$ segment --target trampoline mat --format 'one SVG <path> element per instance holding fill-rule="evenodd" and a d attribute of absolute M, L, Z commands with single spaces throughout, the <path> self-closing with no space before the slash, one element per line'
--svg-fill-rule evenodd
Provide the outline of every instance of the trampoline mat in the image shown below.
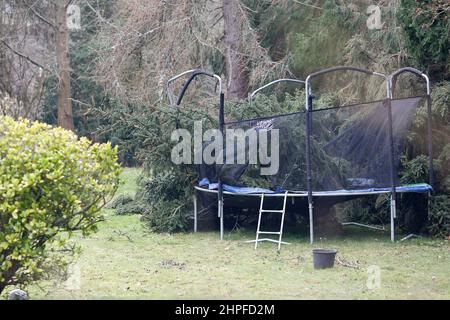
<path fill-rule="evenodd" d="M 308 192 L 304 191 L 278 190 L 274 191 L 269 189 L 248 187 L 242 187 L 223 184 L 223 191 L 230 194 L 239 194 L 258 195 L 262 194 L 273 195 L 282 195 L 287 191 L 290 196 L 307 196 Z M 393 188 L 387 187 L 383 188 L 373 188 L 357 189 L 345 190 L 345 189 L 329 191 L 313 191 L 313 196 L 331 196 L 346 195 L 369 194 L 373 194 L 390 193 Z M 418 193 L 425 193 L 431 191 L 432 187 L 424 182 L 420 184 L 413 184 L 397 186 L 396 188 L 396 192 L 403 193 L 411 192 Z M 209 184 L 204 184 L 195 189 L 206 191 L 209 190 L 215 192 L 218 188 L 218 183 L 211 183 Z"/>

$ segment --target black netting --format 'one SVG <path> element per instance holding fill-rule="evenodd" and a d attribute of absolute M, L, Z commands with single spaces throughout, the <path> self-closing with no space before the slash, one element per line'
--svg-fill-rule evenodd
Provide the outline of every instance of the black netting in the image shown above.
<path fill-rule="evenodd" d="M 391 186 L 391 147 L 389 135 L 388 109 L 385 100 L 357 105 L 316 110 L 312 111 L 311 142 L 311 155 L 312 185 L 314 191 L 328 191 L 344 189 L 358 189 Z M 256 132 L 263 130 L 271 132 L 278 128 L 279 138 L 279 167 L 277 173 L 267 176 L 261 175 L 261 163 L 249 164 L 249 156 L 260 150 L 260 141 L 256 141 L 256 149 L 251 137 L 245 136 L 246 145 L 240 150 L 236 148 L 234 153 L 230 144 L 223 152 L 232 154 L 232 163 L 220 165 L 199 166 L 200 178 L 206 177 L 212 182 L 216 182 L 218 173 L 223 182 L 231 185 L 300 191 L 307 191 L 306 138 L 306 112 L 299 112 L 274 117 L 228 123 L 224 129 L 240 129 L 243 133 L 252 128 Z M 391 100 L 395 159 L 394 166 L 398 167 L 404 148 L 404 142 L 421 97 Z M 238 159 L 243 156 L 246 161 L 236 164 Z"/>
<path fill-rule="evenodd" d="M 342 189 L 357 189 L 377 187 L 391 187 L 391 147 L 389 133 L 388 109 L 386 103 L 381 101 L 356 106 L 335 108 L 324 110 L 318 110 L 312 113 L 312 119 L 313 159 L 324 159 L 325 161 L 318 163 L 312 161 L 312 169 L 313 173 L 312 182 L 314 191 L 326 191 Z M 394 147 L 394 165 L 397 170 L 400 160 L 399 158 L 403 151 L 405 138 L 418 104 L 421 98 L 410 98 L 392 101 L 392 112 Z"/>
<path fill-rule="evenodd" d="M 238 168 L 246 170 L 235 170 L 237 165 L 225 165 L 221 166 L 221 175 L 222 179 L 225 183 L 242 184 L 247 186 L 268 188 L 275 189 L 279 188 L 293 190 L 303 190 L 306 186 L 306 180 L 304 179 L 306 171 L 305 148 L 305 138 L 306 112 L 300 112 L 291 114 L 255 120 L 242 121 L 226 125 L 226 129 L 238 129 L 249 132 L 248 130 L 253 128 L 253 132 L 267 131 L 268 143 L 268 155 L 272 157 L 272 161 L 276 160 L 271 153 L 271 143 L 276 143 L 272 139 L 274 130 L 278 130 L 278 169 L 276 174 L 268 175 L 261 175 L 261 169 L 269 166 L 273 164 L 249 163 L 248 155 L 255 155 L 255 151 L 259 153 L 261 145 L 259 138 L 257 148 L 253 148 L 249 143 L 251 139 L 246 139 L 246 145 L 245 150 L 236 148 L 236 157 L 247 155 L 247 164 Z"/>

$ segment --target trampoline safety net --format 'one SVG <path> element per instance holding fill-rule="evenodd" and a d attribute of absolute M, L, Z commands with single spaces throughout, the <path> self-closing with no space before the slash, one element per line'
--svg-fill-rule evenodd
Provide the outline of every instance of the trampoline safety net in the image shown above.
<path fill-rule="evenodd" d="M 392 186 L 391 171 L 391 147 L 388 100 L 382 100 L 355 105 L 313 110 L 309 113 L 311 117 L 311 153 L 312 187 L 313 191 L 325 191 L 376 188 L 383 188 Z M 226 147 L 222 151 L 223 155 L 233 150 L 234 162 L 220 165 L 199 165 L 200 179 L 207 178 L 211 182 L 217 182 L 218 175 L 225 184 L 240 186 L 269 188 L 273 190 L 307 191 L 306 143 L 307 135 L 306 128 L 307 111 L 256 119 L 225 123 L 225 129 L 240 129 L 245 132 L 253 128 L 255 132 L 268 131 L 268 144 L 276 143 L 271 132 L 278 128 L 278 172 L 268 175 L 261 175 L 261 168 L 264 164 L 250 161 L 255 152 L 259 152 L 262 145 L 260 139 L 254 140 L 250 136 L 245 136 L 245 147 L 239 148 L 236 140 L 226 139 Z M 405 147 L 406 138 L 417 109 L 424 98 L 420 97 L 391 100 L 392 128 L 394 156 L 394 168 L 396 173 L 400 163 L 400 157 Z M 240 156 L 244 163 L 236 161 Z M 270 155 L 273 162 L 275 155 Z"/>

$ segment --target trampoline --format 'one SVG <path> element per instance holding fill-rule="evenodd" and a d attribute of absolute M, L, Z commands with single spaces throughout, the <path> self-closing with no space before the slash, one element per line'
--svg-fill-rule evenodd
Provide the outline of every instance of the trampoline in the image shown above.
<path fill-rule="evenodd" d="M 431 108 L 430 85 L 428 76 L 414 68 L 402 68 L 388 76 L 359 68 L 342 66 L 318 71 L 308 76 L 305 81 L 294 79 L 279 79 L 265 85 L 249 95 L 249 102 L 253 101 L 259 92 L 277 83 L 286 82 L 295 83 L 305 88 L 305 99 L 303 108 L 294 112 L 267 116 L 251 119 L 232 119 L 226 121 L 224 115 L 224 96 L 220 76 L 201 70 L 190 70 L 169 80 L 168 85 L 169 99 L 173 105 L 173 99 L 169 87 L 171 82 L 183 75 L 190 75 L 177 98 L 176 106 L 179 106 L 189 85 L 196 76 L 205 75 L 216 79 L 219 84 L 219 129 L 224 138 L 228 129 L 253 129 L 279 132 L 279 170 L 270 176 L 260 177 L 270 183 L 270 188 L 243 184 L 246 174 L 255 177 L 256 165 L 229 163 L 198 166 L 199 178 L 199 185 L 194 188 L 203 199 L 217 202 L 218 217 L 220 221 L 220 239 L 224 234 L 224 207 L 241 208 L 258 208 L 262 193 L 274 206 L 287 194 L 288 200 L 288 211 L 307 211 L 309 222 L 310 243 L 314 242 L 314 208 L 324 202 L 331 205 L 364 196 L 386 194 L 390 196 L 390 222 L 391 240 L 395 242 L 395 220 L 397 216 L 396 195 L 400 193 L 422 193 L 430 195 L 433 183 L 433 164 L 431 136 Z M 320 76 L 337 72 L 355 73 L 380 79 L 386 93 L 382 99 L 367 101 L 346 105 L 335 105 L 315 107 L 312 80 Z M 419 105 L 424 105 L 427 115 L 427 136 L 429 163 L 429 180 L 419 184 L 407 185 L 400 185 L 398 171 L 401 155 L 405 146 L 405 139 Z M 395 84 L 399 75 L 405 73 L 411 73 L 426 81 L 426 94 L 399 98 L 395 97 Z M 194 228 L 196 232 L 197 218 L 197 206 L 195 205 Z M 217 157 L 222 156 L 226 151 L 227 145 Z M 244 149 L 236 152 L 248 152 L 248 147 Z"/>

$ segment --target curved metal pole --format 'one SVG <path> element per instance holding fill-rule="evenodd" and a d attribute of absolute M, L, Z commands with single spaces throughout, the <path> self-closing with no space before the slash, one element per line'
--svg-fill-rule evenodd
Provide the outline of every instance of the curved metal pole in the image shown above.
<path fill-rule="evenodd" d="M 166 84 L 166 90 L 169 101 L 171 107 L 174 106 L 173 95 L 171 90 L 170 89 L 170 84 L 181 77 L 187 75 L 187 74 L 191 74 L 190 78 L 188 80 L 183 87 L 183 88 L 179 96 L 178 96 L 176 105 L 180 104 L 185 92 L 193 79 L 197 76 L 200 75 L 204 75 L 215 78 L 219 84 L 219 95 L 223 91 L 221 78 L 217 75 L 200 69 L 192 69 L 181 73 L 169 79 Z"/>
<path fill-rule="evenodd" d="M 189 70 L 175 76 L 168 80 L 167 85 L 167 91 L 169 99 L 170 105 L 173 106 L 173 102 L 172 95 L 170 89 L 170 84 L 177 79 L 185 75 L 190 74 L 190 76 L 183 86 L 178 96 L 177 100 L 176 105 L 179 106 L 189 86 L 192 82 L 195 77 L 202 75 L 208 76 L 216 79 L 219 84 L 219 128 L 223 138 L 224 132 L 224 95 L 222 83 L 222 79 L 217 75 L 203 70 L 197 69 L 193 70 Z M 223 240 L 224 233 L 224 229 L 223 198 L 223 185 L 219 175 L 218 177 L 218 216 L 220 219 L 220 239 Z"/>
<path fill-rule="evenodd" d="M 194 72 L 197 69 L 192 69 L 181 73 L 169 79 L 166 83 L 166 90 L 169 101 L 171 108 L 173 105 L 173 97 L 172 92 L 170 89 L 170 84 L 174 81 L 183 76 L 190 73 Z"/>
<path fill-rule="evenodd" d="M 305 97 L 306 119 L 306 151 L 307 173 L 308 202 L 309 217 L 310 225 L 310 239 L 311 245 L 314 241 L 314 209 L 312 185 L 311 148 L 311 136 L 312 122 L 313 100 L 312 90 L 310 82 L 315 77 L 328 73 L 340 71 L 351 71 L 363 73 L 370 75 L 381 77 L 385 80 L 387 89 L 388 99 L 390 90 L 388 78 L 386 75 L 360 68 L 349 66 L 338 66 L 335 67 L 324 69 L 308 75 L 305 82 Z M 394 214 L 391 211 L 391 216 Z M 395 191 L 395 185 L 394 187 L 394 193 Z"/>
<path fill-rule="evenodd" d="M 400 74 L 405 73 L 407 72 L 412 73 L 425 79 L 427 86 L 427 95 L 431 95 L 431 89 L 429 77 L 426 74 L 419 70 L 411 67 L 405 67 L 397 70 L 388 76 L 391 87 L 391 91 L 392 97 L 393 98 L 394 89 L 396 89 L 392 87 L 392 81 L 393 79 L 398 77 Z"/>
<path fill-rule="evenodd" d="M 282 78 L 284 79 L 279 79 L 266 84 L 264 86 L 260 87 L 252 92 L 249 97 L 250 100 L 252 100 L 255 95 L 262 90 L 277 83 L 284 82 L 291 82 L 305 84 L 305 81 L 301 80 L 293 79 Z"/>
<path fill-rule="evenodd" d="M 312 79 L 320 75 L 322 75 L 328 73 L 340 71 L 352 71 L 356 72 L 363 73 L 370 75 L 381 77 L 387 82 L 388 78 L 386 75 L 368 70 L 356 67 L 348 66 L 336 66 L 338 67 L 334 67 L 321 70 L 316 72 L 309 75 L 308 76 L 305 81 L 306 95 L 306 102 L 311 91 L 312 93 L 310 82 Z M 306 104 L 306 108 L 308 112 L 308 104 Z M 389 88 L 388 91 L 389 93 Z"/>
<path fill-rule="evenodd" d="M 395 89 L 393 85 L 393 81 L 401 74 L 407 72 L 412 73 L 419 77 L 423 78 L 426 82 L 427 90 L 427 130 L 428 150 L 429 162 L 428 166 L 429 172 L 429 183 L 432 187 L 434 183 L 434 172 L 433 155 L 432 132 L 432 109 L 431 90 L 431 86 L 429 78 L 426 74 L 419 70 L 411 67 L 404 67 L 396 71 L 389 75 L 390 95 L 393 100 L 394 97 Z"/>
<path fill-rule="evenodd" d="M 370 75 L 382 76 L 382 77 L 386 78 L 386 76 L 382 74 L 368 70 L 356 67 L 348 66 L 336 66 L 338 67 L 334 67 L 321 70 L 313 73 L 308 76 L 306 81 L 320 75 L 332 72 L 341 71 L 353 71 L 363 73 Z"/>
<path fill-rule="evenodd" d="M 429 161 L 428 165 L 429 173 L 429 183 L 432 187 L 434 183 L 434 173 L 433 156 L 432 133 L 432 109 L 431 90 L 431 86 L 429 78 L 426 74 L 419 70 L 411 67 L 405 67 L 397 70 L 388 76 L 390 98 L 393 99 L 394 98 L 395 88 L 393 85 L 393 81 L 401 74 L 407 72 L 412 73 L 419 77 L 423 78 L 426 82 L 427 90 L 427 131 L 428 149 Z M 430 196 L 430 192 L 428 195 Z"/>
<path fill-rule="evenodd" d="M 200 75 L 204 75 L 217 79 L 217 80 L 219 84 L 219 95 L 223 93 L 222 88 L 222 82 L 221 77 L 217 75 L 203 70 L 195 70 L 190 77 L 186 82 L 181 90 L 179 95 L 177 99 L 177 105 L 180 105 L 183 98 L 189 86 L 193 80 L 195 78 Z"/>

